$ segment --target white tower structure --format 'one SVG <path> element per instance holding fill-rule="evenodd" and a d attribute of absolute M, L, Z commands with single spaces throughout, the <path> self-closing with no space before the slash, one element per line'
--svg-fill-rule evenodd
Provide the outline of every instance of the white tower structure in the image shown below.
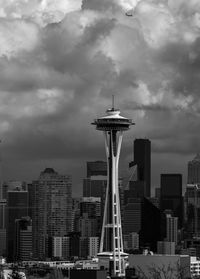
<path fill-rule="evenodd" d="M 133 125 L 132 120 L 126 118 L 121 116 L 119 110 L 115 109 L 113 104 L 113 108 L 107 110 L 107 115 L 94 120 L 93 125 L 96 125 L 96 129 L 104 132 L 105 142 L 106 155 L 107 159 L 107 186 L 103 221 L 100 244 L 100 249 L 98 255 L 99 261 L 101 265 L 101 263 L 109 269 L 110 276 L 119 277 L 123 277 L 125 274 L 125 267 L 126 261 L 128 254 L 124 253 L 123 248 L 122 230 L 120 208 L 119 194 L 118 183 L 118 169 L 120 152 L 122 141 L 122 136 L 123 132 L 129 129 L 130 125 Z"/>

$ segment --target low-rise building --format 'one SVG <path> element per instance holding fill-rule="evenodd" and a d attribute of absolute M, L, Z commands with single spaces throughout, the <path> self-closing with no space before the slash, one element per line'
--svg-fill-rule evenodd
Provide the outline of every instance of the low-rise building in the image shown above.
<path fill-rule="evenodd" d="M 200 259 L 196 257 L 190 257 L 190 266 L 191 276 L 200 276 Z"/>

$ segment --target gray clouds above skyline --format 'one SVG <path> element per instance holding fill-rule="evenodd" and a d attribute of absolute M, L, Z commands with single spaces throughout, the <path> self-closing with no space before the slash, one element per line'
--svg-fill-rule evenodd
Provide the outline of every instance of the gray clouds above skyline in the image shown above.
<path fill-rule="evenodd" d="M 124 115 L 133 119 L 136 124 L 124 137 L 122 152 L 122 169 L 126 168 L 132 156 L 132 142 L 134 138 L 147 137 L 152 141 L 153 184 L 157 183 L 161 171 L 185 172 L 187 160 L 192 158 L 200 149 L 199 119 L 200 113 L 200 4 L 198 0 L 189 1 L 183 0 L 114 0 L 72 0 L 28 0 L 5 1 L 0 0 L 0 21 L 0 133 L 2 140 L 3 175 L 7 179 L 36 179 L 43 165 L 55 168 L 59 171 L 72 174 L 75 178 L 75 184 L 79 185 L 84 174 L 86 160 L 104 159 L 103 136 L 90 125 L 94 118 L 103 114 L 110 105 L 112 93 L 116 96 L 116 104 Z M 126 17 L 125 12 L 132 9 L 133 17 Z M 80 192 L 77 185 L 74 192 Z"/>

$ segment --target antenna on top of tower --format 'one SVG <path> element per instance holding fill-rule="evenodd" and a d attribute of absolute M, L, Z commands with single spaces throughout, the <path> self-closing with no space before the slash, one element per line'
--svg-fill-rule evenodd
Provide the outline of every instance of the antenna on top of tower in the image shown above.
<path fill-rule="evenodd" d="M 116 110 L 114 108 L 114 97 L 116 96 L 112 95 L 112 110 Z"/>

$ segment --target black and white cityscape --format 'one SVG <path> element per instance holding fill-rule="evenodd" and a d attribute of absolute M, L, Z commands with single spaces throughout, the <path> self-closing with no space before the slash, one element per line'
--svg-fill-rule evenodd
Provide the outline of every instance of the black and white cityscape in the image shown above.
<path fill-rule="evenodd" d="M 200 2 L 195 0 L 7 0 L 0 2 L 0 279 L 94 279 L 122 278 L 143 279 L 200 279 L 200 135 L 199 131 L 200 99 Z"/>

